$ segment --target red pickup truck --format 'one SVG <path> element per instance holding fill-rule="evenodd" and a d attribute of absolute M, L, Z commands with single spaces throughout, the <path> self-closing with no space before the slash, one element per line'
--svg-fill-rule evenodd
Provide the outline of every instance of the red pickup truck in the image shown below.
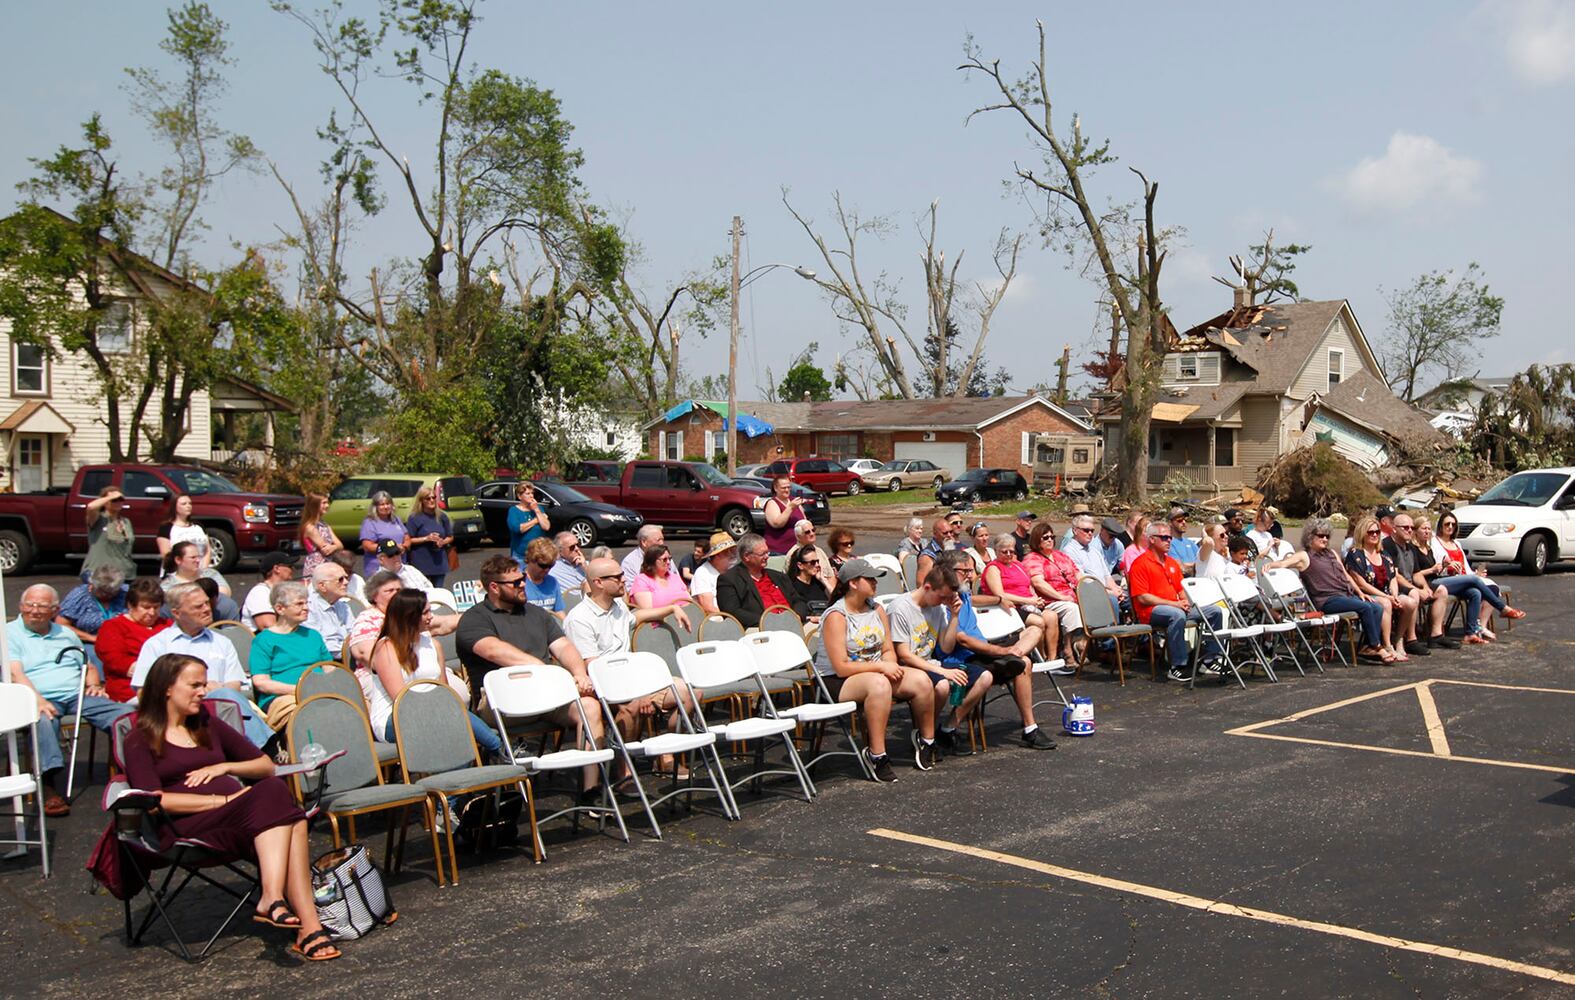
<path fill-rule="evenodd" d="M 734 485 L 725 475 L 709 464 L 662 461 L 633 461 L 624 465 L 619 479 L 614 482 L 577 475 L 568 484 L 595 499 L 634 510 L 642 515 L 646 523 L 660 525 L 667 529 L 725 530 L 735 539 L 752 530 L 754 522 L 751 512 L 762 498 L 758 491 Z"/>
<path fill-rule="evenodd" d="M 124 495 L 123 508 L 136 534 L 134 552 L 139 559 L 157 557 L 157 527 L 172 516 L 174 496 L 188 493 L 193 499 L 192 520 L 204 528 L 212 545 L 215 566 L 222 572 L 232 569 L 241 554 L 293 548 L 304 502 L 301 496 L 248 493 L 218 474 L 192 466 L 152 464 L 107 464 L 83 466 L 69 488 L 22 494 L 0 494 L 0 570 L 7 574 L 23 572 L 38 558 L 82 557 L 87 551 L 86 507 L 106 486 L 118 486 Z"/>

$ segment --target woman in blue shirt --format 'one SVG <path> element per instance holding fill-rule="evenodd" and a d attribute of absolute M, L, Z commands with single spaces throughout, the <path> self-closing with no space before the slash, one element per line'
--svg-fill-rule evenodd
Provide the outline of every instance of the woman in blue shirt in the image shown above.
<path fill-rule="evenodd" d="M 437 508 L 437 499 L 432 487 L 422 487 L 414 497 L 414 510 L 406 522 L 410 545 L 405 555 L 406 561 L 424 574 L 434 586 L 441 587 L 449 570 L 449 551 L 454 542 L 451 520 Z"/>
<path fill-rule="evenodd" d="M 516 487 L 517 504 L 508 510 L 508 524 L 511 554 L 523 573 L 526 567 L 526 551 L 531 541 L 545 536 L 550 529 L 550 523 L 545 513 L 539 507 L 532 484 L 522 481 Z"/>

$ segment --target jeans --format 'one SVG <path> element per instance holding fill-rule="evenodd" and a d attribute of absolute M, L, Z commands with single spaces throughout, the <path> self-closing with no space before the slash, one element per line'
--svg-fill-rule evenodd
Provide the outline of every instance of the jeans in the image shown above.
<path fill-rule="evenodd" d="M 1485 581 L 1475 574 L 1465 574 L 1438 579 L 1435 584 L 1444 588 L 1451 598 L 1464 598 L 1466 605 L 1466 634 L 1475 634 L 1480 628 L 1480 607 L 1484 600 L 1501 613 L 1507 608 L 1496 586 Z"/>
<path fill-rule="evenodd" d="M 255 747 L 262 748 L 275 734 L 257 708 L 239 691 L 232 688 L 220 688 L 208 693 L 205 697 L 209 699 L 220 699 L 234 702 L 238 705 L 242 718 L 244 735 Z"/>
<path fill-rule="evenodd" d="M 47 700 L 60 713 L 54 720 L 41 716 L 35 726 L 39 742 L 39 769 L 44 773 L 62 768 L 65 763 L 61 747 L 61 720 L 74 719 L 77 709 L 77 697 L 74 692 L 62 698 Z M 83 719 L 107 734 L 116 719 L 137 709 L 135 703 L 119 703 L 103 697 L 84 696 L 81 704 Z"/>
<path fill-rule="evenodd" d="M 1217 629 L 1223 627 L 1223 610 L 1217 606 L 1210 606 L 1201 610 L 1195 606 L 1185 612 L 1178 608 L 1166 605 L 1151 608 L 1149 624 L 1156 629 L 1163 629 L 1166 634 L 1166 645 L 1172 667 L 1183 667 L 1188 660 L 1189 650 L 1184 638 L 1186 621 L 1201 621 L 1205 615 L 1210 626 Z M 1206 634 L 1202 654 L 1205 660 L 1219 656 L 1221 651 L 1217 642 Z"/>
<path fill-rule="evenodd" d="M 1337 614 L 1353 610 L 1358 613 L 1361 621 L 1365 646 L 1372 647 L 1380 646 L 1382 642 L 1382 609 L 1375 603 L 1356 596 L 1338 595 L 1326 599 L 1320 610 L 1325 614 Z"/>
<path fill-rule="evenodd" d="M 477 744 L 482 751 L 485 757 L 493 757 L 502 753 L 502 742 L 496 731 L 477 715 L 473 712 L 467 712 L 471 729 Z M 394 721 L 391 716 L 385 728 L 384 738 L 386 742 L 397 742 Z"/>

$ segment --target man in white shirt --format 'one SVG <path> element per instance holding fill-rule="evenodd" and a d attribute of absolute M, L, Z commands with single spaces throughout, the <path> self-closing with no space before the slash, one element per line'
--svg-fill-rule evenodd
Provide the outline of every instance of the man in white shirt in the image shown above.
<path fill-rule="evenodd" d="M 424 592 L 433 589 L 434 585 L 426 575 L 403 560 L 403 552 L 396 541 L 392 539 L 383 539 L 378 545 L 376 553 L 379 569 L 397 575 L 404 588 L 420 590 Z"/>
<path fill-rule="evenodd" d="M 632 587 L 635 578 L 641 571 L 645 551 L 665 542 L 662 526 L 647 523 L 636 532 L 636 547 L 622 559 L 621 566 L 626 591 Z"/>
<path fill-rule="evenodd" d="M 690 586 L 690 593 L 705 614 L 719 613 L 716 594 L 718 576 L 733 567 L 737 556 L 736 543 L 726 531 L 718 531 L 711 535 L 704 561 L 695 569 Z"/>
<path fill-rule="evenodd" d="M 241 608 L 241 621 L 254 633 L 260 632 L 275 623 L 276 616 L 271 603 L 271 592 L 274 585 L 294 579 L 298 557 L 279 551 L 265 553 L 259 560 L 262 578 L 247 594 Z"/>
<path fill-rule="evenodd" d="M 313 571 L 307 625 L 321 634 L 331 654 L 340 656 L 355 616 L 347 599 L 349 574 L 336 563 L 324 561 Z"/>
<path fill-rule="evenodd" d="M 564 632 L 584 660 L 589 662 L 601 657 L 629 651 L 633 630 L 641 624 L 662 619 L 672 613 L 672 607 L 630 610 L 623 599 L 624 582 L 620 566 L 611 559 L 597 559 L 589 562 L 585 570 L 589 595 L 567 613 L 563 624 Z M 669 731 L 676 723 L 675 702 L 671 691 L 666 690 L 616 707 L 616 717 L 620 730 L 627 739 L 632 739 L 640 717 L 662 712 L 669 713 L 667 721 Z M 695 710 L 694 698 L 682 680 L 674 678 L 673 685 L 683 699 L 686 713 Z"/>
<path fill-rule="evenodd" d="M 213 620 L 212 605 L 204 591 L 195 584 L 178 584 L 167 591 L 168 605 L 174 625 L 148 638 L 133 665 L 130 683 L 135 690 L 142 687 L 155 660 L 168 653 L 178 653 L 195 657 L 207 665 L 209 674 L 204 697 L 231 700 L 240 705 L 246 737 L 256 746 L 263 747 L 274 734 L 266 724 L 260 712 L 241 691 L 248 676 L 232 643 L 209 628 Z"/>

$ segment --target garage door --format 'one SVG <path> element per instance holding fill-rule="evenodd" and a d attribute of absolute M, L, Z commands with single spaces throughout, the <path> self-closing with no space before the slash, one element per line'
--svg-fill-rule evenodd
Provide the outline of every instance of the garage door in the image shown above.
<path fill-rule="evenodd" d="M 894 443 L 894 457 L 900 459 L 927 459 L 949 470 L 954 477 L 968 467 L 968 444 L 961 442 L 953 443 L 898 442 Z"/>

